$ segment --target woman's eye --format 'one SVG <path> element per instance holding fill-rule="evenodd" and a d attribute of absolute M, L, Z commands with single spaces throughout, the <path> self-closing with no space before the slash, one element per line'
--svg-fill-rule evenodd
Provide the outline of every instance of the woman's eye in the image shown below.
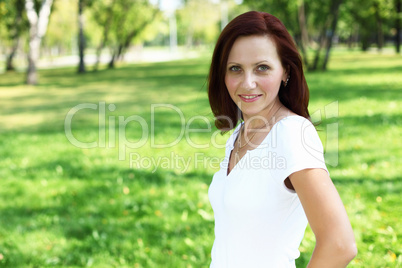
<path fill-rule="evenodd" d="M 265 65 L 260 65 L 262 66 L 258 66 L 258 71 L 266 71 L 270 68 L 269 67 Z"/>
<path fill-rule="evenodd" d="M 236 66 L 232 66 L 228 69 L 231 71 L 237 72 L 240 71 L 240 67 Z"/>

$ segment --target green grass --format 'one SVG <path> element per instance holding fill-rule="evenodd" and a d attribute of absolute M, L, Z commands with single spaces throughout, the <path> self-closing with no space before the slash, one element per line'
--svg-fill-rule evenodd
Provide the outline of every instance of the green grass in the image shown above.
<path fill-rule="evenodd" d="M 207 196 L 208 185 L 225 151 L 211 145 L 211 136 L 215 130 L 198 133 L 186 131 L 174 146 L 155 149 L 151 142 L 161 145 L 174 142 L 182 133 L 180 110 L 188 128 L 208 128 L 212 120 L 207 98 L 205 84 L 208 67 L 208 59 L 193 59 L 184 61 L 123 66 L 113 70 L 77 75 L 72 68 L 40 71 L 40 83 L 36 88 L 23 85 L 24 75 L 20 73 L 0 74 L 0 153 L 0 267 L 84 266 L 101 267 L 208 267 L 213 239 L 213 214 Z M 323 121 L 319 128 L 323 143 L 327 142 L 326 127 L 338 125 L 339 143 L 328 137 L 327 153 L 333 165 L 327 166 L 344 202 L 355 232 L 359 253 L 350 267 L 402 267 L 400 203 L 402 164 L 402 153 L 400 139 L 402 131 L 402 66 L 402 56 L 365 54 L 357 52 L 334 51 L 328 72 L 307 73 L 307 78 L 311 92 L 310 112 Z M 97 142 L 97 148 L 85 149 L 74 146 L 66 137 L 64 124 L 66 116 L 73 107 L 83 103 L 95 104 L 97 109 L 81 109 L 72 119 L 72 135 L 82 142 Z M 143 129 L 138 121 L 132 121 L 123 129 L 119 129 L 118 123 L 135 115 L 144 119 L 149 128 L 145 133 L 148 137 L 140 148 L 126 148 L 122 138 L 131 144 L 142 141 Z M 306 266 L 314 245 L 314 236 L 308 228 L 301 247 L 302 256 L 297 261 L 300 267 Z M 99 111 L 105 101 L 105 132 L 99 132 Z M 173 106 L 154 107 L 154 123 L 151 129 L 152 104 L 169 104 Z M 212 141 L 223 146 L 227 137 L 218 135 Z M 336 113 L 336 106 L 340 114 L 332 119 L 328 111 Z M 197 144 L 203 148 L 195 148 L 190 143 Z M 114 104 L 116 109 L 109 109 L 109 104 Z M 160 161 L 157 167 L 151 160 Z"/>

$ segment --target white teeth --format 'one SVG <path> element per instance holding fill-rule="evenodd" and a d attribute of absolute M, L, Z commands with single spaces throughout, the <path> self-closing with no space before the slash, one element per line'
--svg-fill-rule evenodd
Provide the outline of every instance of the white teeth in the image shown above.
<path fill-rule="evenodd" d="M 253 95 L 255 96 L 242 96 L 243 98 L 248 99 L 252 99 L 258 97 L 258 95 Z"/>

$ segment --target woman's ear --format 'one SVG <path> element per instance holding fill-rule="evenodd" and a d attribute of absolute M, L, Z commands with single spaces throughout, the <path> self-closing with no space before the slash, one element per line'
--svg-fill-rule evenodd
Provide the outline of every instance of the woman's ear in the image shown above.
<path fill-rule="evenodd" d="M 289 65 L 287 68 L 283 68 L 284 72 L 283 73 L 282 80 L 284 83 L 289 76 L 289 69 L 290 71 Z"/>
<path fill-rule="evenodd" d="M 283 74 L 283 79 L 282 79 L 284 87 L 286 87 L 287 86 L 290 79 L 290 68 L 288 65 Z"/>
<path fill-rule="evenodd" d="M 288 64 L 288 67 L 287 65 L 285 69 L 284 67 L 284 72 L 282 81 L 283 80 L 284 81 L 288 80 L 287 79 L 290 75 L 290 67 Z"/>

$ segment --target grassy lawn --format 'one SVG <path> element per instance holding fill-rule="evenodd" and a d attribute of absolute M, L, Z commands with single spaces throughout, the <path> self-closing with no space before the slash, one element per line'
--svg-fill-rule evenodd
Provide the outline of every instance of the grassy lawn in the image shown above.
<path fill-rule="evenodd" d="M 207 196 L 208 187 L 219 161 L 224 155 L 224 145 L 228 136 L 216 135 L 206 93 L 206 79 L 209 59 L 192 59 L 183 61 L 122 66 L 117 69 L 82 75 L 75 74 L 75 69 L 44 70 L 40 72 L 40 85 L 33 87 L 23 85 L 24 75 L 20 73 L 0 74 L 0 267 L 84 266 L 95 267 L 208 267 L 213 239 L 213 214 Z M 311 93 L 310 111 L 314 120 L 322 121 L 318 128 L 325 147 L 330 172 L 343 200 L 355 231 L 359 254 L 349 267 L 402 267 L 401 229 L 402 153 L 401 137 L 402 129 L 402 57 L 394 55 L 363 54 L 359 52 L 334 51 L 330 65 L 330 71 L 306 74 Z M 314 246 L 314 237 L 309 227 L 301 247 L 301 256 L 297 262 L 300 267 L 306 266 Z"/>

